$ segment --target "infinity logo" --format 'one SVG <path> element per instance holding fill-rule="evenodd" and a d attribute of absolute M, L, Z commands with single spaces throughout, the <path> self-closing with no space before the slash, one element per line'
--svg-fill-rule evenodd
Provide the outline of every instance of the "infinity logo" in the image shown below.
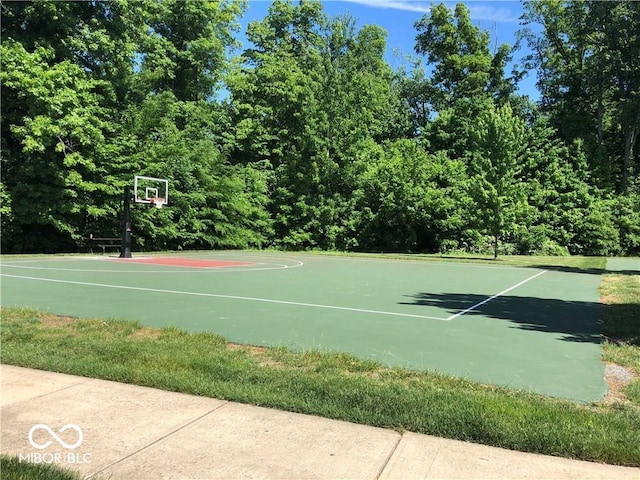
<path fill-rule="evenodd" d="M 38 430 L 44 430 L 63 447 L 69 449 L 74 449 L 81 445 L 83 438 L 83 432 L 79 426 L 72 424 L 68 424 L 62 427 L 59 431 L 60 434 L 70 429 L 76 431 L 78 435 L 78 440 L 72 444 L 68 444 L 55 433 L 48 425 L 42 424 L 36 424 L 30 429 L 28 437 L 31 445 L 35 448 L 40 449 L 48 448 L 52 443 L 51 439 L 42 444 L 37 443 L 33 438 L 34 433 Z"/>

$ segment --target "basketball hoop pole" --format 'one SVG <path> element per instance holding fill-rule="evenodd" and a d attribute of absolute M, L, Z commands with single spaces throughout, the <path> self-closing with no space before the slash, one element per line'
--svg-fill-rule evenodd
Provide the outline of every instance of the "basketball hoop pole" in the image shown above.
<path fill-rule="evenodd" d="M 131 186 L 125 186 L 124 193 L 124 217 L 122 223 L 122 245 L 120 258 L 132 258 L 131 250 L 132 244 L 132 224 L 130 208 L 131 196 Z"/>

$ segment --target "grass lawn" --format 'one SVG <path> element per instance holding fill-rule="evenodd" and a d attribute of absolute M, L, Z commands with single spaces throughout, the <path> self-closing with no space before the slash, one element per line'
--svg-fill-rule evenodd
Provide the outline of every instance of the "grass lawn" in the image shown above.
<path fill-rule="evenodd" d="M 429 434 L 512 449 L 624 465 L 640 466 L 640 383 L 638 379 L 622 387 L 615 400 L 586 405 L 434 374 L 386 367 L 345 354 L 334 354 L 311 351 L 298 353 L 282 348 L 272 349 L 235 345 L 218 336 L 207 333 L 192 334 L 172 328 L 159 330 L 143 327 L 134 322 L 63 318 L 24 309 L 4 309 L 2 313 L 2 363 L 118 381 L 300 412 L 376 426 Z M 638 275 L 608 274 L 603 277 L 602 296 L 606 304 L 603 331 L 609 340 L 604 344 L 605 360 L 625 367 L 632 373 L 640 373 L 640 292 Z M 602 269 L 605 260 L 570 257 L 501 257 L 504 264 L 530 265 L 582 270 Z"/>
<path fill-rule="evenodd" d="M 33 464 L 24 462 L 20 462 L 17 458 L 1 455 L 0 458 L 0 470 L 3 480 L 80 480 L 81 476 L 73 471 L 61 468 L 55 465 L 43 464 Z"/>
<path fill-rule="evenodd" d="M 601 300 L 605 305 L 603 323 L 603 334 L 606 339 L 604 346 L 604 360 L 625 367 L 636 374 L 636 378 L 623 388 L 624 398 L 635 405 L 640 407 L 640 363 L 640 275 L 608 274 L 603 276 L 601 287 Z"/>

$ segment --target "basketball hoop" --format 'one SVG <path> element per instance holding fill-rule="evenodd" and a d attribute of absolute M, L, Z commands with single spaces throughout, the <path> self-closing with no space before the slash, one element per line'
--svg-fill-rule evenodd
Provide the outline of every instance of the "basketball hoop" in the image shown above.
<path fill-rule="evenodd" d="M 149 204 L 156 207 L 157 208 L 162 208 L 166 203 L 166 199 L 162 197 L 150 197 L 148 200 Z"/>
<path fill-rule="evenodd" d="M 141 176 L 134 176 L 133 199 L 135 203 L 152 205 L 157 208 L 161 208 L 168 204 L 168 180 L 166 179 Z"/>

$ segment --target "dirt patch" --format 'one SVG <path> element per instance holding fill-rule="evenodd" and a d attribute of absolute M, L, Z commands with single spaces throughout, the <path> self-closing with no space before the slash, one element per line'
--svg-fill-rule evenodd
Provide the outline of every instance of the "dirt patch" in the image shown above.
<path fill-rule="evenodd" d="M 271 354 L 273 348 L 251 345 L 247 345 L 232 343 L 227 343 L 227 347 L 229 350 L 242 351 L 246 352 L 250 357 L 256 361 L 258 366 L 263 367 L 269 367 L 278 369 L 295 370 L 305 370 L 305 367 L 290 365 L 281 362 L 276 359 L 272 358 Z"/>
<path fill-rule="evenodd" d="M 230 350 L 241 350 L 245 351 L 253 356 L 257 356 L 263 354 L 269 350 L 267 347 L 260 346 L 248 345 L 233 343 L 227 343 L 227 348 Z"/>
<path fill-rule="evenodd" d="M 49 314 L 42 314 L 39 319 L 40 323 L 44 326 L 50 328 L 64 327 L 69 326 L 78 321 L 78 319 L 76 318 L 65 316 L 61 316 Z"/>
<path fill-rule="evenodd" d="M 630 369 L 613 363 L 606 362 L 605 371 L 605 377 L 608 387 L 608 392 L 604 399 L 604 403 L 624 403 L 628 401 L 622 390 L 625 386 L 638 377 L 638 375 Z"/>
<path fill-rule="evenodd" d="M 227 343 L 227 349 L 234 351 L 244 351 L 251 357 L 257 361 L 259 366 L 264 367 L 270 367 L 281 368 L 284 366 L 275 360 L 268 357 L 269 348 L 260 346 L 249 345 L 245 345 L 234 343 Z"/>
<path fill-rule="evenodd" d="M 600 290 L 600 302 L 606 305 L 612 305 L 620 302 L 618 297 L 610 292 L 614 287 L 615 284 L 620 282 L 620 278 L 613 275 L 603 275 Z"/>
<path fill-rule="evenodd" d="M 155 340 L 159 338 L 161 334 L 161 330 L 146 327 L 142 327 L 129 335 L 129 338 L 140 339 Z"/>

